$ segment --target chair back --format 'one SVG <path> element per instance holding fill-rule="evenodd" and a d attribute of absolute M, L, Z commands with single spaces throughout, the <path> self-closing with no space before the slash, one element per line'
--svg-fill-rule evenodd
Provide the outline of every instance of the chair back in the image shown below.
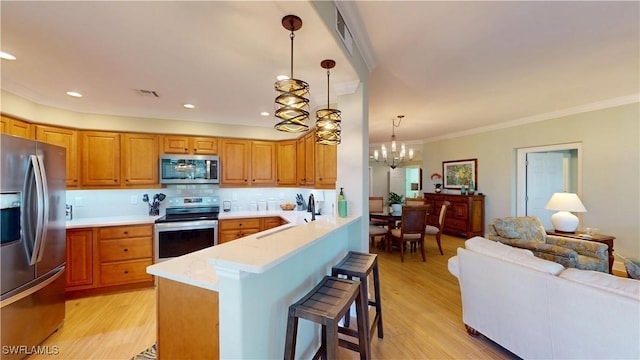
<path fill-rule="evenodd" d="M 426 204 L 424 199 L 416 198 L 407 198 L 405 204 L 408 206 L 418 206 Z"/>
<path fill-rule="evenodd" d="M 444 201 L 441 207 L 438 224 L 440 230 L 443 228 L 446 214 L 448 206 L 451 204 L 449 201 Z"/>
<path fill-rule="evenodd" d="M 369 197 L 369 212 L 372 213 L 382 213 L 384 208 L 384 201 L 383 197 Z"/>
<path fill-rule="evenodd" d="M 406 205 L 402 207 L 401 234 L 423 234 L 423 236 L 425 232 L 426 218 L 429 207 L 425 205 L 417 206 L 406 206 Z"/>

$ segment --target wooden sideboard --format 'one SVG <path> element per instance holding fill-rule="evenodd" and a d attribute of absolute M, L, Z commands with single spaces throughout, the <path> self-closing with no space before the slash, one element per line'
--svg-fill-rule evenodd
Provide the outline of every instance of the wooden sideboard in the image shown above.
<path fill-rule="evenodd" d="M 425 204 L 431 205 L 431 208 L 435 210 L 428 217 L 428 223 L 437 223 L 441 207 L 444 201 L 448 201 L 452 204 L 448 208 L 445 220 L 443 232 L 452 235 L 463 235 L 468 238 L 475 236 L 484 236 L 484 203 L 485 195 L 467 195 L 453 194 L 431 193 L 424 193 L 425 199 Z"/>

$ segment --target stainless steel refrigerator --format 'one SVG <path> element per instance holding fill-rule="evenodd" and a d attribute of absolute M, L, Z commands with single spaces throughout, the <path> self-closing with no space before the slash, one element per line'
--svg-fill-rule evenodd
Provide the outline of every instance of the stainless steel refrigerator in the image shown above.
<path fill-rule="evenodd" d="M 0 335 L 0 359 L 19 359 L 34 353 L 54 355 L 57 351 L 56 346 L 44 347 L 38 345 L 62 325 L 65 314 L 65 238 L 66 234 L 65 221 L 65 179 L 66 173 L 65 166 L 66 150 L 61 147 L 3 134 L 0 139 L 0 234 L 0 286 L 1 290 L 0 305 L 1 330 Z"/>

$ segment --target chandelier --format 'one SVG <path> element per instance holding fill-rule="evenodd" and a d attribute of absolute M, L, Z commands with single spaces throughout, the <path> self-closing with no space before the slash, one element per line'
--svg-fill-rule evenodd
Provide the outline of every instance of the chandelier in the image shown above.
<path fill-rule="evenodd" d="M 341 111 L 336 109 L 331 109 L 329 102 L 329 83 L 330 71 L 335 65 L 335 61 L 328 59 L 321 62 L 321 67 L 327 70 L 327 108 L 318 110 L 316 113 L 316 142 L 320 144 L 331 145 L 338 145 L 341 141 Z"/>
<path fill-rule="evenodd" d="M 397 145 L 395 137 L 395 128 L 399 127 L 404 116 L 405 115 L 398 115 L 398 120 L 397 125 L 395 119 L 392 119 L 391 153 L 388 153 L 386 146 L 382 144 L 380 152 L 375 148 L 373 157 L 376 162 L 382 160 L 388 166 L 392 169 L 394 169 L 402 165 L 406 158 L 406 148 L 403 143 L 400 147 L 400 151 L 398 151 Z M 414 153 L 413 149 L 409 149 L 408 154 L 409 160 L 413 160 Z M 382 159 L 380 159 L 380 153 L 381 151 Z"/>
<path fill-rule="evenodd" d="M 291 64 L 290 77 L 287 79 L 280 80 L 275 83 L 275 88 L 278 94 L 275 100 L 276 108 L 275 115 L 280 121 L 275 125 L 275 129 L 286 132 L 302 132 L 308 130 L 308 125 L 304 124 L 308 118 L 309 112 L 307 111 L 309 100 L 305 97 L 309 91 L 309 84 L 303 81 L 293 78 L 293 44 L 295 36 L 294 32 L 298 30 L 302 27 L 302 20 L 298 17 L 294 15 L 287 15 L 282 20 L 282 24 L 284 28 L 291 31 L 290 35 L 291 43 Z"/>

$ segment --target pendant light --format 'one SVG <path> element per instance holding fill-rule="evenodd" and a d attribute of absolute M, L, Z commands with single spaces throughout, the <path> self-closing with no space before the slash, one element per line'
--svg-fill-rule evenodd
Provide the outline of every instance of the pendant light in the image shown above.
<path fill-rule="evenodd" d="M 380 159 L 380 153 L 376 148 L 374 151 L 373 160 L 377 162 L 381 160 L 388 166 L 392 169 L 395 169 L 403 164 L 406 158 L 407 149 L 403 143 L 400 147 L 400 150 L 398 151 L 396 140 L 395 132 L 395 128 L 400 126 L 401 122 L 405 115 L 398 115 L 398 121 L 397 126 L 395 120 L 392 119 L 392 129 L 391 144 L 390 148 L 391 152 L 389 154 L 385 145 L 383 143 L 381 147 L 382 159 Z M 409 160 L 413 160 L 414 154 L 413 149 L 409 149 L 408 154 Z"/>
<path fill-rule="evenodd" d="M 329 101 L 330 70 L 335 66 L 335 61 L 328 59 L 321 62 L 321 67 L 327 70 L 327 108 L 318 110 L 316 113 L 316 142 L 320 144 L 331 145 L 338 145 L 341 141 L 341 111 L 330 108 Z"/>
<path fill-rule="evenodd" d="M 280 121 L 274 126 L 277 130 L 287 132 L 303 132 L 309 129 L 305 122 L 308 118 L 309 112 L 307 111 L 309 100 L 305 97 L 309 91 L 309 86 L 307 82 L 293 78 L 293 44 L 295 36 L 294 32 L 298 30 L 302 27 L 302 21 L 298 16 L 292 15 L 288 15 L 282 18 L 282 24 L 284 28 L 291 31 L 290 35 L 291 43 L 291 65 L 290 76 L 288 79 L 280 80 L 275 83 L 275 88 L 278 94 L 275 100 L 276 109 L 274 114 Z"/>

